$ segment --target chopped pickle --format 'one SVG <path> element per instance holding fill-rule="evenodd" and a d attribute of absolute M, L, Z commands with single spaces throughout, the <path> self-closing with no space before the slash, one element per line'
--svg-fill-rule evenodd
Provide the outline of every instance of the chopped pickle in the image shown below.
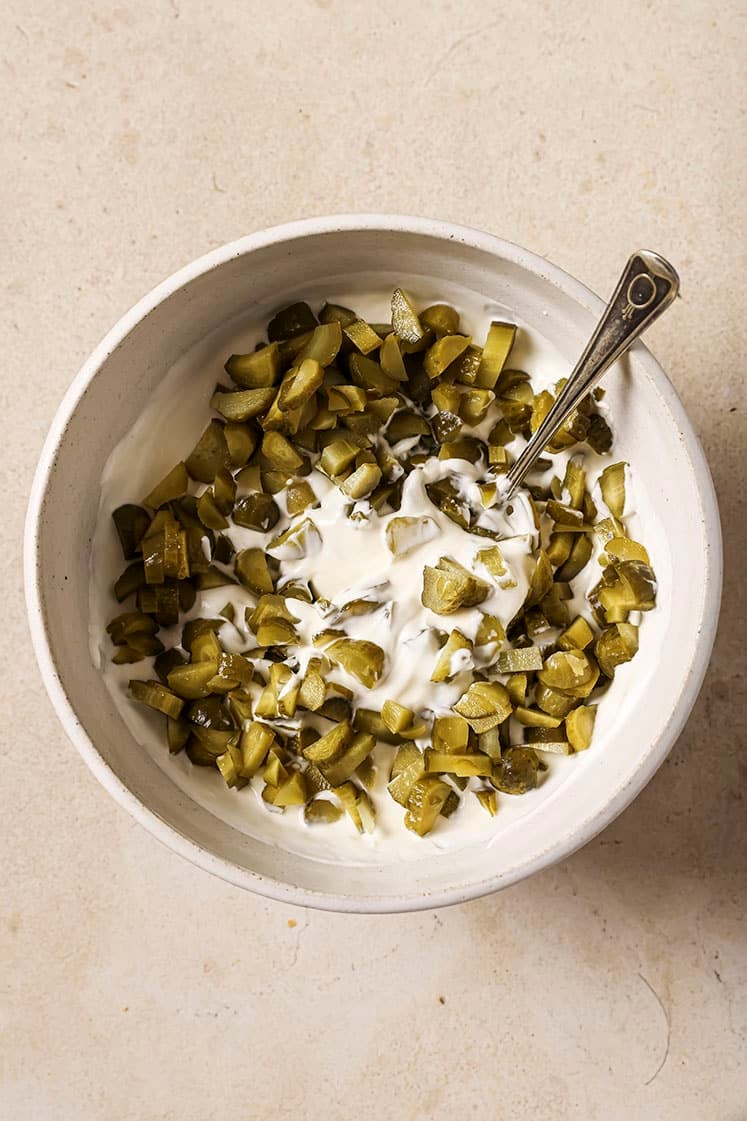
<path fill-rule="evenodd" d="M 359 447 L 348 439 L 342 438 L 331 441 L 325 446 L 319 461 L 319 468 L 331 478 L 335 478 L 343 473 L 354 461 L 359 451 Z"/>
<path fill-rule="evenodd" d="M 386 794 L 405 809 L 404 827 L 422 836 L 457 812 L 462 791 L 471 791 L 492 818 L 501 794 L 521 795 L 537 786 L 547 754 L 566 755 L 590 748 L 598 699 L 614 674 L 638 650 L 638 614 L 656 607 L 657 582 L 645 544 L 631 538 L 624 520 L 626 463 L 609 463 L 599 475 L 579 444 L 607 455 L 613 432 L 597 409 L 598 391 L 586 397 L 548 445 L 517 501 L 501 506 L 501 481 L 566 384 L 539 389 L 525 372 L 508 366 L 517 328 L 493 321 L 482 346 L 464 332 L 457 309 L 441 302 L 419 311 L 399 287 L 391 300 L 391 324 L 370 322 L 353 309 L 325 303 L 318 317 L 300 300 L 276 311 L 252 353 L 230 355 L 224 366 L 231 383 L 216 385 L 210 404 L 223 418 L 210 420 L 193 450 L 137 504 L 122 504 L 111 514 L 127 567 L 113 587 L 121 608 L 106 626 L 116 666 L 152 662 L 154 679 L 130 681 L 131 698 L 165 716 L 164 742 L 239 794 L 251 782 L 268 809 L 315 825 L 348 817 L 361 834 L 375 829 L 379 773 L 389 776 Z M 513 591 L 528 577 L 527 595 L 505 628 Z M 413 570 L 422 569 L 421 605 L 411 603 Z M 598 557 L 596 582 L 576 578 Z M 598 480 L 602 515 L 591 495 Z M 448 629 L 435 616 L 453 616 Z"/>
<path fill-rule="evenodd" d="M 558 718 L 538 709 L 527 708 L 520 706 L 514 710 L 513 716 L 522 724 L 531 727 L 551 728 L 554 729 L 559 727 L 562 721 Z"/>
<path fill-rule="evenodd" d="M 352 782 L 345 782 L 341 786 L 333 787 L 333 793 L 338 797 L 344 809 L 355 825 L 358 832 L 372 833 L 375 823 L 375 814 L 372 802 L 366 792 L 355 787 Z"/>
<path fill-rule="evenodd" d="M 233 355 L 227 360 L 224 368 L 235 383 L 243 388 L 264 388 L 272 386 L 277 382 L 280 376 L 282 367 L 278 343 L 271 344 L 249 354 Z"/>
<path fill-rule="evenodd" d="M 396 392 L 397 384 L 385 375 L 380 365 L 375 361 L 359 353 L 355 353 L 350 356 L 349 363 L 350 375 L 354 384 L 360 388 L 367 391 L 373 396 L 383 398 L 392 393 Z M 367 431 L 375 431 L 377 427 L 374 416 L 372 426 Z M 347 418 L 347 427 L 351 426 L 352 418 Z"/>
<path fill-rule="evenodd" d="M 543 666 L 543 659 L 542 654 L 538 647 L 531 646 L 523 648 L 515 648 L 500 652 L 495 663 L 499 673 L 526 673 L 541 670 Z"/>
<path fill-rule="evenodd" d="M 229 458 L 228 448 L 222 423 L 217 421 L 211 421 L 192 452 L 185 461 L 186 468 L 191 478 L 204 483 L 212 483 L 218 471 L 225 466 Z"/>
<path fill-rule="evenodd" d="M 275 733 L 269 726 L 257 721 L 251 721 L 242 731 L 239 744 L 242 755 L 242 759 L 239 769 L 241 777 L 248 779 L 257 774 L 264 764 L 270 749 L 275 741 Z"/>
<path fill-rule="evenodd" d="M 458 673 L 463 671 L 472 665 L 472 657 L 473 643 L 456 629 L 451 632 L 447 641 L 440 652 L 430 680 L 437 683 L 448 680 Z"/>
<path fill-rule="evenodd" d="M 442 780 L 433 775 L 426 775 L 413 784 L 407 802 L 407 811 L 405 815 L 405 826 L 422 837 L 432 830 L 449 796 L 452 792 L 452 788 Z"/>
<path fill-rule="evenodd" d="M 365 390 L 358 386 L 348 385 L 333 385 L 326 388 L 326 396 L 330 418 L 330 427 L 334 426 L 334 413 L 345 415 L 353 413 L 365 412 L 367 401 Z M 319 416 L 319 411 L 314 422 L 318 424 Z"/>
<path fill-rule="evenodd" d="M 479 647 L 489 644 L 502 643 L 505 639 L 505 631 L 501 622 L 496 616 L 481 612 L 480 617 L 475 637 L 475 645 Z"/>
<path fill-rule="evenodd" d="M 432 745 L 434 750 L 440 753 L 448 752 L 461 753 L 466 752 L 470 737 L 470 728 L 467 720 L 460 716 L 444 716 L 434 719 L 432 731 Z"/>
<path fill-rule="evenodd" d="M 390 732 L 383 720 L 380 712 L 362 707 L 357 709 L 353 718 L 353 726 L 356 731 L 363 731 L 371 733 L 376 739 L 389 744 L 401 744 L 401 737 Z"/>
<path fill-rule="evenodd" d="M 490 327 L 474 382 L 476 386 L 489 389 L 494 389 L 507 359 L 514 341 L 516 330 L 515 325 L 499 322 L 493 322 Z"/>
<path fill-rule="evenodd" d="M 303 773 L 296 771 L 291 774 L 283 781 L 279 785 L 273 793 L 272 804 L 278 807 L 284 807 L 302 805 L 306 803 L 308 796 L 306 781 Z"/>
<path fill-rule="evenodd" d="M 342 808 L 336 805 L 328 799 L 324 798 L 315 798 L 306 805 L 304 812 L 304 819 L 308 824 L 329 823 L 333 823 L 337 821 L 342 817 L 344 812 Z"/>
<path fill-rule="evenodd" d="M 275 538 L 267 545 L 266 551 L 279 560 L 297 560 L 318 551 L 321 546 L 321 535 L 316 525 L 309 519 L 303 519 Z"/>
<path fill-rule="evenodd" d="M 471 388 L 464 391 L 461 395 L 459 410 L 459 415 L 466 424 L 473 426 L 480 424 L 486 417 L 495 397 L 491 390 L 479 388 Z M 507 462 L 505 448 L 502 448 L 499 461 L 503 463 Z M 497 463 L 498 459 L 489 453 L 488 458 L 491 464 Z"/>
<path fill-rule="evenodd" d="M 236 525 L 264 532 L 274 528 L 280 517 L 280 510 L 272 495 L 259 492 L 253 492 L 238 499 L 233 510 L 233 519 Z"/>
<path fill-rule="evenodd" d="M 167 716 L 167 741 L 170 753 L 175 754 L 182 750 L 186 745 L 191 733 L 189 724 L 184 720 Z"/>
<path fill-rule="evenodd" d="M 349 780 L 361 765 L 370 755 L 376 744 L 375 738 L 367 733 L 355 733 L 340 757 L 331 763 L 317 763 L 318 767 L 332 787 L 338 787 Z"/>
<path fill-rule="evenodd" d="M 474 385 L 481 360 L 483 351 L 479 346 L 470 345 L 464 351 L 452 364 L 449 370 L 449 377 L 453 378 L 455 382 L 461 385 L 470 386 Z"/>
<path fill-rule="evenodd" d="M 412 725 L 414 720 L 414 712 L 410 709 L 394 701 L 388 700 L 383 703 L 381 715 L 382 719 L 391 733 L 400 734 Z"/>
<path fill-rule="evenodd" d="M 147 531 L 151 521 L 151 516 L 142 507 L 132 504 L 126 504 L 115 509 L 112 516 L 122 549 L 124 560 L 133 560 L 138 554 L 140 542 Z"/>
<path fill-rule="evenodd" d="M 235 568 L 236 574 L 241 584 L 259 595 L 273 592 L 274 588 L 273 582 L 264 552 L 257 548 L 250 548 L 241 551 L 236 555 Z"/>
<path fill-rule="evenodd" d="M 261 449 L 262 455 L 266 462 L 273 468 L 289 475 L 298 471 L 303 462 L 302 458 L 283 434 L 277 431 L 270 431 L 264 433 Z"/>
<path fill-rule="evenodd" d="M 539 769 L 537 757 L 533 749 L 528 747 L 509 747 L 503 754 L 499 763 L 495 765 L 490 781 L 497 790 L 507 794 L 518 795 L 528 792 L 537 786 Z"/>
<path fill-rule="evenodd" d="M 387 786 L 387 790 L 390 796 L 401 805 L 406 806 L 411 792 L 416 782 L 423 778 L 425 774 L 425 764 L 424 755 L 413 745 L 407 745 L 407 749 L 401 749 L 395 761 L 396 771 L 393 766 L 391 779 Z M 400 760 L 399 755 L 404 750 L 411 750 L 412 754 L 409 754 Z"/>
<path fill-rule="evenodd" d="M 317 496 L 310 484 L 304 480 L 301 480 L 292 484 L 287 488 L 286 495 L 286 508 L 289 516 L 293 517 L 311 506 L 314 506 L 317 502 Z M 271 525 L 266 528 L 272 528 Z"/>
<path fill-rule="evenodd" d="M 343 331 L 346 337 L 362 354 L 367 355 L 382 346 L 382 339 L 371 326 L 362 320 L 356 319 L 351 323 L 344 326 Z"/>
<path fill-rule="evenodd" d="M 420 313 L 421 324 L 432 332 L 437 339 L 450 335 L 456 335 L 459 331 L 460 319 L 458 311 L 450 305 L 442 304 L 433 304 Z"/>
<path fill-rule="evenodd" d="M 570 743 L 575 751 L 585 750 L 590 746 L 592 737 L 596 712 L 596 706 L 588 706 L 580 705 L 568 714 L 565 721 L 566 732 Z"/>
<path fill-rule="evenodd" d="M 574 534 L 570 532 L 551 532 L 548 544 L 546 551 L 546 555 L 552 566 L 559 568 L 566 562 L 569 556 L 575 540 Z"/>
<path fill-rule="evenodd" d="M 215 505 L 223 515 L 229 515 L 233 510 L 236 494 L 236 484 L 230 472 L 223 468 L 216 473 L 212 488 L 213 498 Z"/>
<path fill-rule="evenodd" d="M 307 303 L 300 301 L 278 310 L 268 324 L 267 332 L 270 342 L 292 339 L 314 330 L 317 325 L 317 320 Z"/>
<path fill-rule="evenodd" d="M 365 463 L 360 466 L 342 483 L 340 488 L 345 495 L 354 500 L 360 500 L 372 492 L 381 480 L 382 474 L 377 464 Z"/>
<path fill-rule="evenodd" d="M 484 447 L 476 438 L 468 436 L 462 436 L 456 439 L 442 443 L 438 456 L 439 460 L 460 459 L 472 463 L 478 463 Z"/>
<path fill-rule="evenodd" d="M 324 648 L 324 652 L 327 657 L 357 679 L 367 688 L 372 689 L 376 684 L 384 671 L 385 655 L 381 647 L 369 641 L 346 638 L 337 638 Z"/>
<path fill-rule="evenodd" d="M 625 532 L 624 527 L 618 519 L 611 517 L 600 520 L 593 528 L 600 542 L 606 549 L 606 545 L 616 537 L 625 537 Z"/>
<path fill-rule="evenodd" d="M 613 517 L 618 519 L 622 518 L 625 504 L 625 464 L 621 462 L 607 466 L 603 471 L 599 479 L 600 487 L 605 504 Z"/>
<path fill-rule="evenodd" d="M 603 454 L 609 451 L 612 445 L 612 433 L 604 417 L 597 413 L 595 413 L 590 417 L 588 430 L 586 436 L 586 441 L 592 449 L 599 454 Z"/>
<path fill-rule="evenodd" d="M 285 412 L 303 407 L 307 404 L 324 382 L 324 370 L 321 364 L 313 358 L 305 358 L 296 369 L 290 371 L 283 380 L 277 398 L 277 405 L 281 412 Z"/>
<path fill-rule="evenodd" d="M 545 685 L 539 683 L 535 692 L 535 701 L 539 709 L 553 717 L 561 720 L 565 718 L 577 702 L 574 697 Z"/>
<path fill-rule="evenodd" d="M 336 725 L 328 732 L 313 743 L 304 749 L 304 755 L 307 760 L 317 766 L 324 774 L 324 769 L 340 759 L 353 738 L 354 733 L 349 723 L 345 721 Z"/>
<path fill-rule="evenodd" d="M 598 637 L 595 644 L 594 650 L 601 672 L 608 678 L 614 677 L 615 667 L 630 661 L 638 650 L 638 628 L 630 624 L 622 622 L 607 627 Z"/>
<path fill-rule="evenodd" d="M 502 753 L 502 749 L 501 728 L 498 726 L 481 733 L 477 737 L 478 750 L 483 754 L 487 756 L 494 761 L 500 760 Z"/>
<path fill-rule="evenodd" d="M 506 686 L 512 705 L 525 705 L 528 682 L 528 678 L 527 673 L 514 673 L 509 676 Z"/>
<path fill-rule="evenodd" d="M 492 775 L 493 767 L 493 762 L 487 755 L 477 752 L 467 754 L 441 753 L 431 750 L 426 750 L 424 754 L 426 773 L 446 773 L 465 778 L 474 777 L 488 777 Z"/>
<path fill-rule="evenodd" d="M 581 616 L 577 616 L 573 621 L 561 634 L 558 638 L 558 645 L 564 650 L 578 649 L 584 650 L 594 641 L 594 633 L 588 622 Z"/>
<path fill-rule="evenodd" d="M 559 755 L 570 755 L 573 751 L 573 747 L 565 740 L 557 739 L 559 732 L 542 729 L 528 729 L 527 742 L 531 744 L 533 749 L 536 751 Z M 540 738 L 537 733 L 540 731 L 546 732 L 548 736 L 552 736 L 554 738 Z"/>
<path fill-rule="evenodd" d="M 471 337 L 457 334 L 447 334 L 436 341 L 426 352 L 423 359 L 423 367 L 428 376 L 433 379 L 440 376 L 471 344 Z"/>
<path fill-rule="evenodd" d="M 553 575 L 551 563 L 546 552 L 540 548 L 530 581 L 524 607 L 530 607 L 539 603 L 550 591 L 553 581 Z"/>
<path fill-rule="evenodd" d="M 626 537 L 614 537 L 605 544 L 605 551 L 610 558 L 622 561 L 638 561 L 650 567 L 649 554 L 643 545 Z"/>
<path fill-rule="evenodd" d="M 478 551 L 476 555 L 478 562 L 485 566 L 490 574 L 496 578 L 505 576 L 507 570 L 499 547 L 496 545 Z"/>
<path fill-rule="evenodd" d="M 185 463 L 180 462 L 173 468 L 166 475 L 148 494 L 143 501 L 146 506 L 156 509 L 184 495 L 188 487 L 189 477 Z"/>
<path fill-rule="evenodd" d="M 473 681 L 466 692 L 453 707 L 456 712 L 465 718 L 474 732 L 479 733 L 487 731 L 501 723 L 511 715 L 512 708 L 508 693 L 504 686 L 496 682 Z"/>
<path fill-rule="evenodd" d="M 469 572 L 456 562 L 443 557 L 439 561 L 437 567 L 425 566 L 423 573 L 423 586 L 421 600 L 423 606 L 441 615 L 451 614 L 463 607 L 474 607 L 488 597 L 490 589 L 487 584 Z"/>
<path fill-rule="evenodd" d="M 370 791 L 375 785 L 377 773 L 377 769 L 375 764 L 371 755 L 369 755 L 363 761 L 356 770 L 355 775 L 367 791 Z"/>
<path fill-rule="evenodd" d="M 198 516 L 203 525 L 210 529 L 218 531 L 228 528 L 229 524 L 228 519 L 222 514 L 215 501 L 212 491 L 208 488 L 200 497 L 198 501 Z"/>
<path fill-rule="evenodd" d="M 545 511 L 548 516 L 552 518 L 559 527 L 561 532 L 565 531 L 569 528 L 583 528 L 583 514 L 581 510 L 573 508 L 553 499 L 547 502 Z"/>
<path fill-rule="evenodd" d="M 405 556 L 414 549 L 427 543 L 435 538 L 439 532 L 436 522 L 428 516 L 421 517 L 394 517 L 389 520 L 385 529 L 385 537 L 387 546 L 395 558 Z"/>
<path fill-rule="evenodd" d="M 343 327 L 349 325 L 358 318 L 355 312 L 343 306 L 330 303 L 326 303 L 323 307 L 320 313 L 319 318 L 321 324 L 331 324 L 336 323 Z"/>
<path fill-rule="evenodd" d="M 184 702 L 175 692 L 156 681 L 148 681 L 130 680 L 129 687 L 131 696 L 142 704 L 164 714 L 172 719 L 176 719 L 180 716 Z"/>
<path fill-rule="evenodd" d="M 205 661 L 176 666 L 168 673 L 167 680 L 170 689 L 180 697 L 184 699 L 196 699 L 207 696 L 210 694 L 209 683 L 216 674 L 217 666 L 215 662 Z"/>
<path fill-rule="evenodd" d="M 245 421 L 251 418 L 259 416 L 265 412 L 274 399 L 276 394 L 274 387 L 251 389 L 224 392 L 216 392 L 211 399 L 211 407 L 222 414 L 228 421 Z"/>
<path fill-rule="evenodd" d="M 325 701 L 327 693 L 327 688 L 325 680 L 317 668 L 312 667 L 310 662 L 301 684 L 298 696 L 298 705 L 310 711 L 316 711 L 321 708 Z"/>
<path fill-rule="evenodd" d="M 427 335 L 412 305 L 403 291 L 397 287 L 392 295 L 391 304 L 391 318 L 393 330 L 399 339 L 406 343 L 418 345 Z"/>
<path fill-rule="evenodd" d="M 216 765 L 222 776 L 227 786 L 235 788 L 244 784 L 240 774 L 241 752 L 237 745 L 229 743 L 225 752 L 215 758 Z"/>
<path fill-rule="evenodd" d="M 323 367 L 329 367 L 335 360 L 342 344 L 342 331 L 340 322 L 322 322 L 314 330 L 310 338 L 296 356 L 296 365 L 300 367 L 309 358 Z"/>
<path fill-rule="evenodd" d="M 563 691 L 585 685 L 593 675 L 593 668 L 586 654 L 579 650 L 569 650 L 553 653 L 547 658 L 542 669 L 538 673 L 538 679 L 545 685 Z"/>
<path fill-rule="evenodd" d="M 556 579 L 563 582 L 570 582 L 579 574 L 591 558 L 593 549 L 590 536 L 582 534 L 577 534 L 573 541 L 568 557 L 555 574 Z"/>
<path fill-rule="evenodd" d="M 407 373 L 399 343 L 395 334 L 393 333 L 387 336 L 383 343 L 379 352 L 379 361 L 384 375 L 393 382 L 403 382 L 407 380 Z"/>

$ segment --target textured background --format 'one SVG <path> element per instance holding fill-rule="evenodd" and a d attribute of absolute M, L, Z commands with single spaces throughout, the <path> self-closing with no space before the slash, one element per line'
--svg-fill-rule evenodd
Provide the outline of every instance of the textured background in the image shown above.
<path fill-rule="evenodd" d="M 288 1117 L 401 1121 L 415 1119 L 745 1121 L 747 1020 L 744 621 L 744 102 L 738 82 L 747 21 L 743 2 L 429 3 L 347 0 L 5 1 L 0 19 L 2 316 L 4 655 L 1 719 L 0 1115 L 10 1121 L 249 1121 Z M 293 217 L 357 210 L 417 212 L 482 227 L 538 251 L 606 294 L 630 249 L 642 245 L 665 252 L 681 269 L 684 297 L 649 337 L 691 412 L 712 462 L 727 538 L 726 608 L 709 677 L 686 732 L 651 785 L 615 824 L 572 859 L 498 896 L 439 913 L 376 919 L 305 913 L 243 894 L 173 857 L 126 817 L 96 783 L 64 738 L 41 686 L 23 617 L 19 544 L 27 492 L 44 433 L 65 388 L 98 339 L 138 297 L 179 266 L 225 240 Z"/>

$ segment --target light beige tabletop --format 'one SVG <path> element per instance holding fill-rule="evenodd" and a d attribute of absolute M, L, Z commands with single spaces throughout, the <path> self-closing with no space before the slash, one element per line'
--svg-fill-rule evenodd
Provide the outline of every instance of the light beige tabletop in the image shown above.
<path fill-rule="evenodd" d="M 277 1118 L 376 1121 L 629 1121 L 745 1121 L 747 1112 L 747 745 L 745 741 L 744 272 L 744 4 L 734 0 L 524 3 L 328 0 L 5 0 L 0 31 L 2 118 L 2 513 L 4 589 L 1 727 L 0 1117 L 9 1121 L 267 1121 Z M 110 800 L 63 736 L 41 685 L 23 616 L 20 549 L 26 495 L 45 431 L 70 379 L 101 336 L 137 298 L 178 267 L 223 241 L 297 216 L 369 210 L 427 214 L 484 228 L 538 251 L 606 295 L 631 248 L 657 248 L 681 269 L 683 298 L 649 336 L 693 418 L 714 468 L 726 537 L 725 611 L 709 677 L 685 733 L 650 786 L 621 818 L 575 857 L 503 894 L 445 911 L 395 917 L 339 917 L 272 904 L 215 880 L 164 849 Z"/>

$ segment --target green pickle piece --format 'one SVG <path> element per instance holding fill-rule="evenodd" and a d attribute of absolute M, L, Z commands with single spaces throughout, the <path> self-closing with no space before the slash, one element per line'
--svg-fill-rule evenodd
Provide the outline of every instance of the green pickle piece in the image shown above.
<path fill-rule="evenodd" d="M 235 383 L 242 388 L 266 388 L 275 384 L 279 379 L 282 367 L 278 344 L 274 342 L 251 353 L 232 355 L 227 361 L 224 368 Z"/>
<path fill-rule="evenodd" d="M 407 810 L 405 816 L 405 826 L 420 836 L 424 836 L 432 830 L 452 790 L 448 784 L 434 775 L 426 775 L 414 784 L 407 801 Z"/>
<path fill-rule="evenodd" d="M 223 423 L 213 420 L 206 428 L 192 452 L 185 461 L 185 466 L 191 478 L 204 483 L 212 483 L 218 471 L 225 466 L 229 459 L 229 455 Z"/>
<path fill-rule="evenodd" d="M 132 504 L 125 504 L 114 510 L 112 516 L 125 560 L 133 560 L 138 554 L 140 542 L 147 531 L 151 521 L 151 516 L 140 506 Z"/>
<path fill-rule="evenodd" d="M 315 329 L 317 325 L 317 320 L 307 302 L 300 301 L 279 309 L 269 322 L 267 330 L 268 338 L 271 343 L 295 338 Z"/>
<path fill-rule="evenodd" d="M 144 505 L 157 509 L 170 502 L 184 495 L 188 488 L 189 480 L 187 468 L 184 462 L 179 462 L 167 474 L 149 493 L 143 500 Z"/>

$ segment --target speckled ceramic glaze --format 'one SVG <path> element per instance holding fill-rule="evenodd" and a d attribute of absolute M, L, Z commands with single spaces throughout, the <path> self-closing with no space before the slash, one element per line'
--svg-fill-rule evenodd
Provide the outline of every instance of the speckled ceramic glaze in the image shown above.
<path fill-rule="evenodd" d="M 504 887 L 571 853 L 611 821 L 646 784 L 673 745 L 695 701 L 709 659 L 717 621 L 721 582 L 721 541 L 716 500 L 704 455 L 677 395 L 651 354 L 638 342 L 621 368 L 607 376 L 608 400 L 614 420 L 617 456 L 630 461 L 655 515 L 655 533 L 647 538 L 659 581 L 659 606 L 644 622 L 634 681 L 609 728 L 581 758 L 570 760 L 562 781 L 527 805 L 526 813 L 482 842 L 410 862 L 367 865 L 323 862 L 290 852 L 237 830 L 189 798 L 136 742 L 121 719 L 88 652 L 88 596 L 90 550 L 103 467 L 111 451 L 135 421 L 165 373 L 196 341 L 251 307 L 302 295 L 305 282 L 340 290 L 365 274 L 392 285 L 400 275 L 421 277 L 430 288 L 450 280 L 501 304 L 547 338 L 570 364 L 578 356 L 602 308 L 602 302 L 561 270 L 521 248 L 471 229 L 420 219 L 378 215 L 313 219 L 254 234 L 208 254 L 164 282 L 123 317 L 85 363 L 61 405 L 46 442 L 33 485 L 27 521 L 25 557 L 26 591 L 32 636 L 46 686 L 67 733 L 106 789 L 159 839 L 204 868 L 236 884 L 281 900 L 331 909 L 367 912 L 417 909 L 459 902 Z"/>

